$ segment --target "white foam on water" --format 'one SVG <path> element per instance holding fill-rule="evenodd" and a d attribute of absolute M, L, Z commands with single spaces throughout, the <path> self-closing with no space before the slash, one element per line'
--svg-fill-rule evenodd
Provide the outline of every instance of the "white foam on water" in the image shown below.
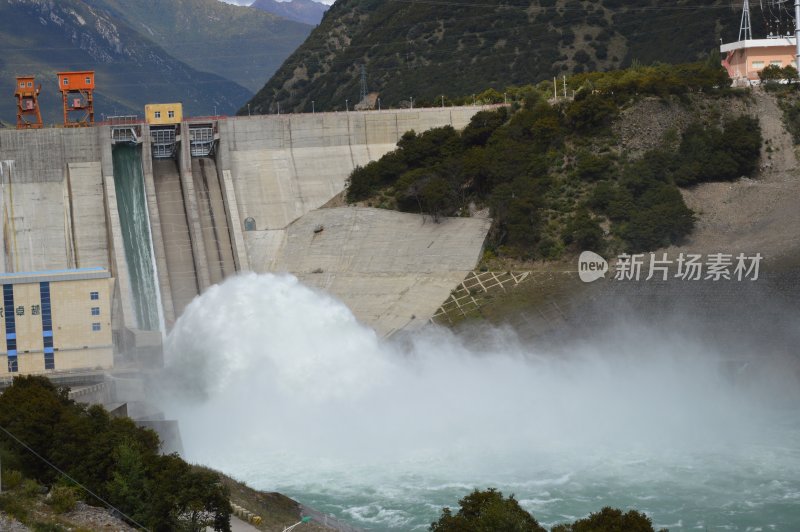
<path fill-rule="evenodd" d="M 785 397 L 780 381 L 771 380 L 769 394 L 760 383 L 743 386 L 720 372 L 720 354 L 678 332 L 668 334 L 628 323 L 613 340 L 577 342 L 551 354 L 520 342 L 507 330 L 486 329 L 480 349 L 446 330 L 425 331 L 401 342 L 383 342 L 339 301 L 302 285 L 292 276 L 246 274 L 212 287 L 190 304 L 166 340 L 167 379 L 166 413 L 179 419 L 187 458 L 224 470 L 263 489 L 281 489 L 309 504 L 330 508 L 370 529 L 409 529 L 431 521 L 437 514 L 430 506 L 453 505 L 472 488 L 500 487 L 524 500 L 542 521 L 560 522 L 559 515 L 582 515 L 610 504 L 650 511 L 658 521 L 692 526 L 709 514 L 721 514 L 707 522 L 721 525 L 739 517 L 721 516 L 722 501 L 732 503 L 737 512 L 763 511 L 744 502 L 773 503 L 798 492 L 797 410 L 775 409 L 767 397 Z M 741 489 L 750 476 L 754 484 Z"/>

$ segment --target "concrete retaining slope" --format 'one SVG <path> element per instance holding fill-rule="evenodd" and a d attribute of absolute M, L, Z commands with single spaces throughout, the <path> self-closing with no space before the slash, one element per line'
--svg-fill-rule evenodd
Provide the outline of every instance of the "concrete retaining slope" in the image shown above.
<path fill-rule="evenodd" d="M 97 128 L 87 129 L 49 129 L 34 131 L 0 130 L 0 218 L 2 222 L 3 246 L 0 255 L 0 272 L 27 271 L 99 266 L 109 268 L 109 248 L 106 235 L 100 146 Z"/>
<path fill-rule="evenodd" d="M 412 130 L 419 132 L 448 125 L 461 130 L 481 107 L 460 107 L 455 108 L 285 115 L 279 116 L 241 117 L 220 122 L 220 138 L 228 157 L 241 220 L 252 218 L 259 230 L 280 229 L 306 213 L 323 205 L 344 190 L 346 180 L 354 168 L 378 159 L 395 148 L 398 141 L 405 132 Z"/>
<path fill-rule="evenodd" d="M 428 217 L 379 209 L 345 207 L 312 211 L 290 225 L 286 231 L 245 232 L 250 251 L 251 266 L 258 272 L 291 272 L 305 283 L 323 289 L 341 299 L 361 321 L 374 328 L 382 335 L 389 335 L 400 329 L 412 329 L 423 326 L 450 293 L 476 265 L 490 224 L 490 220 L 478 218 L 446 218 L 437 223 Z M 269 248 L 273 256 L 264 253 Z"/>
<path fill-rule="evenodd" d="M 439 224 L 420 216 L 374 209 L 318 209 L 343 190 L 351 171 L 392 151 L 404 133 L 446 126 L 463 129 L 480 107 L 309 114 L 229 119 L 220 123 L 220 152 L 224 161 L 222 168 L 230 173 L 242 229 L 254 223 L 256 230 L 243 231 L 250 268 L 258 272 L 291 272 L 308 284 L 324 289 L 344 301 L 359 319 L 386 336 L 402 328 L 422 327 L 451 292 L 477 264 L 490 221 L 477 219 L 448 219 Z M 326 229 L 316 234 L 314 229 L 321 225 Z"/>

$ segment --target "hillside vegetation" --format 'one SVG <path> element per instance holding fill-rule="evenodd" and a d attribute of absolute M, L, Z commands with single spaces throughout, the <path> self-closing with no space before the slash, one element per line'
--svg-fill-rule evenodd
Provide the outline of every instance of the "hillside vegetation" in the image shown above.
<path fill-rule="evenodd" d="M 45 377 L 16 377 L 11 385 L 0 397 L 0 451 L 2 455 L 3 479 L 8 488 L 9 479 L 16 478 L 16 484 L 28 483 L 24 491 L 32 498 L 42 489 L 50 492 L 50 502 L 58 512 L 70 511 L 78 499 L 99 506 L 111 505 L 121 511 L 131 524 L 157 532 L 187 531 L 201 532 L 208 526 L 216 530 L 230 531 L 230 507 L 228 489 L 216 473 L 193 468 L 177 455 L 159 455 L 159 437 L 154 431 L 137 427 L 130 419 L 111 417 L 102 407 L 81 405 L 67 398 L 67 390 L 57 388 Z M 0 510 L 22 521 L 28 521 L 31 504 L 17 493 L 0 497 Z"/>
<path fill-rule="evenodd" d="M 647 64 L 657 61 L 674 63 L 696 61 L 718 46 L 720 38 L 736 38 L 740 16 L 728 1 L 712 0 L 701 7 L 684 1 L 647 0 L 633 3 L 619 0 L 489 0 L 482 2 L 387 2 L 379 0 L 338 0 L 306 41 L 286 62 L 251 102 L 251 108 L 258 113 L 275 113 L 279 104 L 283 111 L 308 112 L 314 100 L 317 110 L 344 110 L 346 98 L 355 103 L 360 95 L 360 68 L 366 66 L 369 91 L 378 92 L 384 107 L 405 105 L 412 96 L 419 105 L 480 92 L 489 87 L 502 91 L 506 86 L 533 83 L 565 74 L 627 67 L 636 61 Z"/>
<path fill-rule="evenodd" d="M 689 95 L 714 102 L 747 96 L 727 88 L 726 73 L 717 66 L 699 63 L 677 66 L 638 67 L 619 72 L 580 74 L 567 81 L 571 90 L 576 90 L 574 100 L 547 102 L 548 85 L 507 91 L 515 101 L 513 106 L 479 112 L 461 134 L 449 127 L 404 135 L 395 151 L 351 173 L 346 198 L 351 202 L 364 201 L 377 206 L 438 216 L 467 215 L 476 209 L 489 207 L 494 223 L 487 248 L 489 254 L 522 259 L 555 259 L 569 251 L 641 252 L 675 244 L 692 231 L 695 217 L 686 205 L 679 188 L 709 181 L 728 181 L 756 173 L 762 142 L 759 121 L 753 117 L 721 112 L 727 103 L 704 113 Z M 612 127 L 623 108 L 644 97 L 657 98 L 671 105 L 687 107 L 696 118 L 683 130 L 669 130 L 655 147 L 635 156 L 622 151 Z"/>

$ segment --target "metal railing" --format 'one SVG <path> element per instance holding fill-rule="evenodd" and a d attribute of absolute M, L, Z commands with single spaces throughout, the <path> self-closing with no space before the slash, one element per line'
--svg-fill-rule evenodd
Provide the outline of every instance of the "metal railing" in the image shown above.
<path fill-rule="evenodd" d="M 177 147 L 177 136 L 175 127 L 166 127 L 164 128 L 150 129 L 151 150 L 154 158 L 171 158 L 175 155 Z"/>
<path fill-rule="evenodd" d="M 216 134 L 216 124 L 189 125 L 189 130 L 190 152 L 192 157 L 204 157 L 209 156 L 213 153 L 214 149 Z"/>

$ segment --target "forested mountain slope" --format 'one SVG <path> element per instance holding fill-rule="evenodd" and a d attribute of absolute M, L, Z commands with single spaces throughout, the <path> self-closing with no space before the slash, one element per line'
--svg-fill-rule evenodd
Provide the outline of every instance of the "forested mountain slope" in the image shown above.
<path fill-rule="evenodd" d="M 731 39 L 737 36 L 740 14 L 729 1 L 713 0 L 709 2 L 648 0 L 633 3 L 620 0 L 485 0 L 478 2 L 339 0 L 333 5 L 321 23 L 250 103 L 254 112 L 276 112 L 278 104 L 285 111 L 310 111 L 313 100 L 317 109 L 331 110 L 344 109 L 346 98 L 352 103 L 359 99 L 361 66 L 366 67 L 369 92 L 378 92 L 384 106 L 398 106 L 413 97 L 418 104 L 438 102 L 440 96 L 455 97 L 478 93 L 490 87 L 500 90 L 508 86 L 532 83 L 567 74 L 624 67 L 633 63 L 688 62 L 702 58 L 719 45 L 719 38 Z"/>

